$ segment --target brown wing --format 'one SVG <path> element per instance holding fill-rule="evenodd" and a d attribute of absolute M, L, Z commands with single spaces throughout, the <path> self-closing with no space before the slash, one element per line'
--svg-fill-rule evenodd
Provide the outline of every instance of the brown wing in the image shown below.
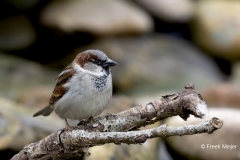
<path fill-rule="evenodd" d="M 75 76 L 76 71 L 73 69 L 71 64 L 68 66 L 57 76 L 56 81 L 56 85 L 51 97 L 49 103 L 51 106 L 58 100 L 67 92 L 68 88 L 65 88 L 63 85 L 70 80 L 70 79 L 74 74 Z"/>

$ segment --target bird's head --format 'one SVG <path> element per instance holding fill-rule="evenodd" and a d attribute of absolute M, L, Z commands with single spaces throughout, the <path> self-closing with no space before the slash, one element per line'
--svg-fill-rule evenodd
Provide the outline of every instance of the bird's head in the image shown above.
<path fill-rule="evenodd" d="M 80 66 L 83 69 L 90 72 L 91 73 L 96 74 L 100 74 L 104 73 L 108 75 L 110 74 L 110 68 L 118 64 L 114 61 L 110 59 L 106 56 L 106 54 L 101 51 L 97 50 L 88 50 L 83 52 L 82 52 L 77 55 L 73 62 L 74 62 Z"/>

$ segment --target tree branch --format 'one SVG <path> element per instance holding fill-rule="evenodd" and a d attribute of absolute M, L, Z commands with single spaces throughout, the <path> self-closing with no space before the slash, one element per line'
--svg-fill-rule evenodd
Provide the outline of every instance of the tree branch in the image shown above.
<path fill-rule="evenodd" d="M 96 118 L 94 123 L 83 123 L 71 131 L 61 130 L 50 135 L 38 142 L 30 144 L 24 147 L 25 148 L 11 159 L 13 160 L 18 159 L 22 159 L 26 160 L 31 159 L 64 159 L 78 155 L 86 151 L 86 148 L 109 143 L 121 144 L 122 143 L 133 144 L 145 142 L 148 138 L 175 136 L 173 135 L 189 135 L 203 133 L 211 133 L 222 126 L 223 122 L 217 118 L 213 118 L 209 121 L 196 125 L 191 125 L 179 127 L 172 127 L 165 125 L 152 129 L 137 131 L 129 131 L 129 130 L 138 128 L 172 116 L 180 115 L 185 120 L 189 117 L 189 113 L 197 117 L 202 118 L 208 114 L 207 107 L 199 94 L 195 93 L 193 84 L 187 84 L 183 92 L 164 96 L 158 100 L 149 103 L 145 105 L 135 107 L 130 109 L 113 115 L 109 114 L 102 117 Z"/>

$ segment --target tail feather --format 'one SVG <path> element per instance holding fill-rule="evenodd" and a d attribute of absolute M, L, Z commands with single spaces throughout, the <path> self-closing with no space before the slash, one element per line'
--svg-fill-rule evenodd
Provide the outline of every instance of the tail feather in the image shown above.
<path fill-rule="evenodd" d="M 34 114 L 33 117 L 40 116 L 38 115 L 46 116 L 50 115 L 53 110 L 54 109 L 50 107 L 52 106 L 48 106 L 44 108 Z"/>

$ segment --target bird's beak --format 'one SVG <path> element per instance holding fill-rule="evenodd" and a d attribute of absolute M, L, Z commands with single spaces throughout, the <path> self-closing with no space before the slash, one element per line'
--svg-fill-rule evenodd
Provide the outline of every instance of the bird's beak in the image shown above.
<path fill-rule="evenodd" d="M 103 63 L 103 67 L 111 67 L 116 65 L 118 64 L 114 61 L 110 59 L 107 60 L 107 61 Z"/>

